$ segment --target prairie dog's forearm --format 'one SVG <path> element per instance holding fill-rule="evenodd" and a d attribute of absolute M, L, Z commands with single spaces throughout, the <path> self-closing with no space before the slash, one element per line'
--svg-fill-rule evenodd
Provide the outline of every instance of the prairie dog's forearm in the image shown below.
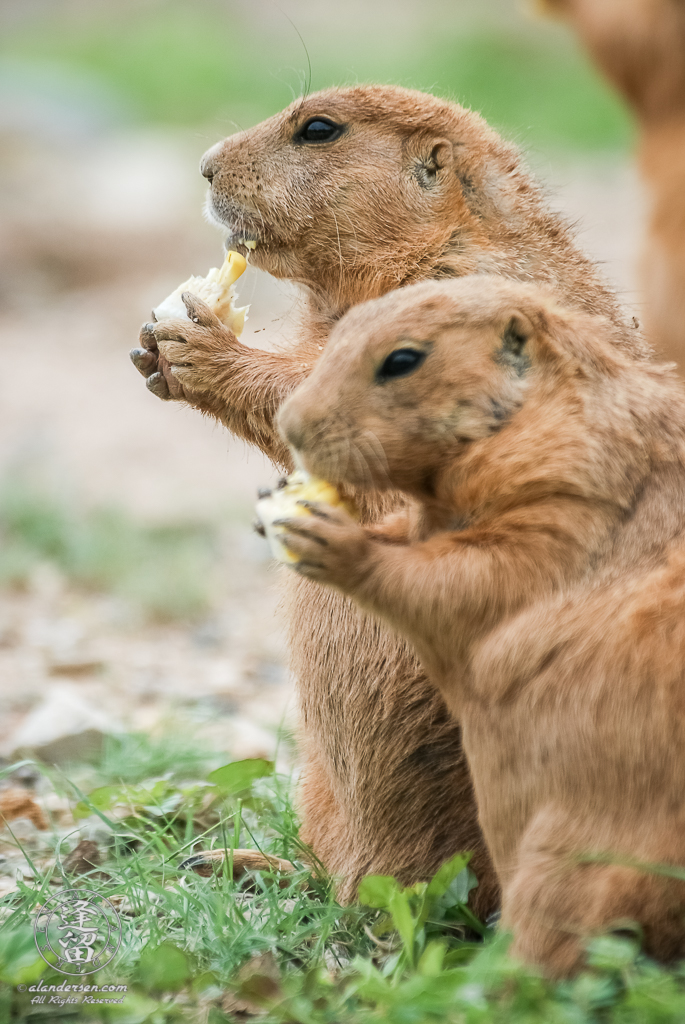
<path fill-rule="evenodd" d="M 472 643 L 502 621 L 536 599 L 554 591 L 578 573 L 587 560 L 587 541 L 596 542 L 603 533 L 603 515 L 576 509 L 576 528 L 572 530 L 565 516 L 549 527 L 514 528 L 503 521 L 497 529 L 441 533 L 421 543 L 392 545 L 374 542 L 364 573 L 360 573 L 349 592 L 351 597 L 412 641 L 430 673 L 432 668 L 451 665 L 466 657 Z M 577 527 L 584 517 L 586 530 Z"/>
<path fill-rule="evenodd" d="M 237 342 L 233 349 L 225 354 L 225 358 L 217 358 L 211 398 L 205 394 L 196 402 L 190 401 L 194 407 L 212 415 L 225 425 L 233 434 L 255 445 L 276 464 L 289 472 L 292 468 L 292 460 L 287 446 L 281 438 L 275 424 L 278 409 L 292 391 L 308 374 L 310 365 L 302 351 L 297 350 L 291 353 L 277 353 L 250 348 Z"/>

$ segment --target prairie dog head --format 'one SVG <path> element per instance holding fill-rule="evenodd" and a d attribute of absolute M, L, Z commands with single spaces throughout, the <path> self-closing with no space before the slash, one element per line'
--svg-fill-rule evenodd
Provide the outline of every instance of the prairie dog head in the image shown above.
<path fill-rule="evenodd" d="M 279 413 L 279 428 L 305 469 L 334 483 L 366 489 L 398 488 L 420 497 L 433 497 L 440 477 L 474 449 L 509 451 L 518 458 L 515 431 L 521 431 L 522 410 L 529 409 L 524 431 L 531 458 L 536 458 L 536 443 L 558 450 L 563 428 L 569 435 L 578 421 L 577 381 L 582 375 L 582 346 L 574 351 L 574 323 L 581 330 L 592 318 L 571 312 L 571 330 L 563 312 L 544 291 L 496 277 L 476 276 L 452 282 L 429 282 L 410 286 L 354 308 L 336 326 L 310 377 L 294 391 Z M 553 410 L 548 418 L 540 414 L 541 402 Z M 598 343 L 597 359 L 609 346 Z"/>
<path fill-rule="evenodd" d="M 489 233 L 497 234 L 503 221 L 512 220 L 517 231 L 527 202 L 532 203 L 533 186 L 518 167 L 518 154 L 492 131 L 478 114 L 430 95 L 390 86 L 360 86 L 330 89 L 296 100 L 290 107 L 253 128 L 217 143 L 203 157 L 201 168 L 210 185 L 206 208 L 209 219 L 228 231 L 227 246 L 246 254 L 246 242 L 257 244 L 249 259 L 258 269 L 308 285 L 319 296 L 326 295 L 336 310 L 378 295 L 414 279 L 468 272 L 489 248 Z"/>

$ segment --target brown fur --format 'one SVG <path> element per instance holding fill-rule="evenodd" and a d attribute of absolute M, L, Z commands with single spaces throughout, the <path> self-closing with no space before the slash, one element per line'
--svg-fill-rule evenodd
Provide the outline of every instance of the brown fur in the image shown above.
<path fill-rule="evenodd" d="M 614 324 L 560 306 L 544 291 L 486 276 L 456 282 L 419 284 L 352 310 L 334 330 L 318 367 L 282 408 L 279 423 L 306 469 L 337 484 L 376 489 L 400 488 L 416 502 L 400 540 L 396 519 L 386 539 L 381 524 L 372 534 L 343 511 L 314 505 L 314 516 L 284 520 L 285 542 L 301 558 L 296 570 L 314 581 L 330 584 L 411 641 L 462 730 L 483 829 L 503 890 L 503 925 L 515 931 L 514 951 L 560 977 L 574 972 L 583 961 L 583 940 L 595 931 L 637 920 L 648 952 L 664 960 L 685 954 L 685 882 L 636 871 L 635 862 L 685 865 L 685 689 L 685 395 L 666 368 L 638 361 L 617 349 Z M 390 352 L 406 347 L 425 354 L 425 362 L 407 376 L 378 378 Z M 354 458 L 371 432 L 376 440 L 376 457 Z"/>
<path fill-rule="evenodd" d="M 489 273 L 550 284 L 574 307 L 606 315 L 616 326 L 617 345 L 643 353 L 639 333 L 625 326 L 615 300 L 573 242 L 565 223 L 549 212 L 539 189 L 520 165 L 517 154 L 474 113 L 422 93 L 376 86 L 331 90 L 302 99 L 268 121 L 215 146 L 204 158 L 204 172 L 211 181 L 209 211 L 230 231 L 229 246 L 246 236 L 259 240 L 251 261 L 265 271 L 300 282 L 308 294 L 298 344 L 271 354 L 244 346 L 197 302 L 187 302 L 195 323 L 183 321 L 146 325 L 134 357 L 156 394 L 184 399 L 221 420 L 235 434 L 257 445 L 281 466 L 290 466 L 288 452 L 274 425 L 277 409 L 314 366 L 336 321 L 354 304 L 419 280 Z M 342 880 L 339 898 L 353 899 L 359 879 L 368 872 L 397 874 L 406 883 L 426 877 L 458 849 L 475 849 L 473 864 L 480 881 L 473 906 L 483 914 L 497 906 L 497 883 L 480 836 L 469 776 L 457 728 L 406 644 L 339 595 L 296 579 L 290 587 L 291 657 L 300 692 L 304 770 L 301 800 L 305 837 L 323 863 Z M 346 124 L 346 133 L 335 142 L 303 145 L 292 142 L 295 131 L 315 114 Z M 373 522 L 398 503 L 396 495 L 370 496 L 365 505 L 365 522 Z M 373 438 L 368 438 L 362 459 L 374 451 Z"/>
<path fill-rule="evenodd" d="M 646 323 L 650 339 L 663 357 L 677 361 L 681 374 L 685 373 L 685 6 L 681 0 L 547 0 L 548 7 L 565 15 L 573 23 L 599 66 L 627 100 L 637 117 L 640 130 L 639 156 L 641 169 L 649 189 L 651 205 L 642 269 L 646 298 Z"/>

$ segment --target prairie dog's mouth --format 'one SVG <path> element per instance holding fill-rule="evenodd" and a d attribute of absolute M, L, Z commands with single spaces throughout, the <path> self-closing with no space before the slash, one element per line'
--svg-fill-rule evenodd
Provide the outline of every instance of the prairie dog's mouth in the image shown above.
<path fill-rule="evenodd" d="M 239 249 L 243 247 L 248 250 L 253 251 L 257 248 L 257 246 L 262 244 L 259 239 L 254 233 L 246 232 L 242 234 L 237 231 L 231 232 L 224 239 L 224 247 L 227 252 L 233 249 Z"/>
<path fill-rule="evenodd" d="M 226 236 L 225 245 L 227 249 L 243 246 L 248 249 L 254 249 L 257 244 L 263 244 L 263 234 L 252 225 L 250 216 L 240 210 L 233 208 L 222 210 L 216 208 L 211 192 L 207 196 L 203 211 L 205 219 L 213 226 L 219 228 Z"/>

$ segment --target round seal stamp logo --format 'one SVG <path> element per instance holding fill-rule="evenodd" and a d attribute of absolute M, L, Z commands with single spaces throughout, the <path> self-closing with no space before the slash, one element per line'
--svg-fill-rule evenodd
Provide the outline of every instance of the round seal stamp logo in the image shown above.
<path fill-rule="evenodd" d="M 55 894 L 40 908 L 34 924 L 34 936 L 37 949 L 44 961 L 61 973 L 68 975 L 87 975 L 95 972 L 110 962 L 117 953 L 121 940 L 121 922 L 113 905 L 104 897 L 92 890 L 80 889 L 65 889 Z"/>

